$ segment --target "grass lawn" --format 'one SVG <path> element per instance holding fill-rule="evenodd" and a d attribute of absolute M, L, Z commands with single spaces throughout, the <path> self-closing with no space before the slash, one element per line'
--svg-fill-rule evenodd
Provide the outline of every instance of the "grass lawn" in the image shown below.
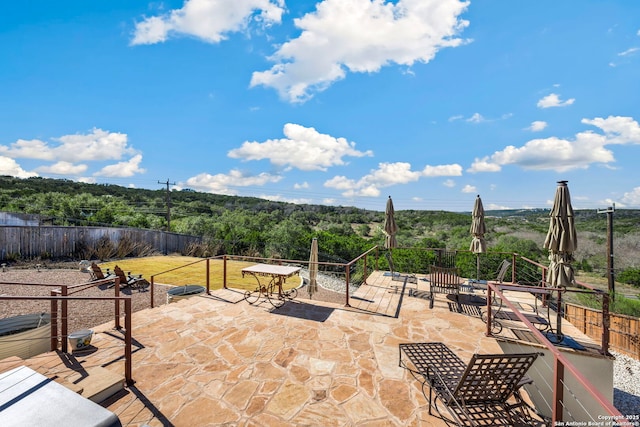
<path fill-rule="evenodd" d="M 106 274 L 106 269 L 113 269 L 117 264 L 126 273 L 130 272 L 134 275 L 142 274 L 143 278 L 150 280 L 152 275 L 154 276 L 154 283 L 178 286 L 192 284 L 206 286 L 206 260 L 201 258 L 181 256 L 150 256 L 152 257 L 132 258 L 102 263 L 99 265 Z M 256 278 L 249 275 L 243 278 L 241 270 L 256 263 L 252 262 L 233 261 L 227 260 L 227 287 L 246 290 L 254 290 L 257 286 Z M 209 263 L 210 290 L 222 289 L 223 285 L 223 259 L 211 259 Z M 300 283 L 300 279 L 296 276 L 289 278 L 283 287 L 287 289 L 297 287 Z"/>

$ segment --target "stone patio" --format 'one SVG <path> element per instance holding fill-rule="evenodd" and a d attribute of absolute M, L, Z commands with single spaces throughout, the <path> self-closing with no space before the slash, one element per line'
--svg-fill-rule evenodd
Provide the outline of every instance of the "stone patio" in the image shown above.
<path fill-rule="evenodd" d="M 485 336 L 485 325 L 479 318 L 451 312 L 444 296 L 439 296 L 433 309 L 428 308 L 428 300 L 420 297 L 429 286 L 420 280 L 415 285 L 394 281 L 383 272 L 375 271 L 351 300 L 351 307 L 298 298 L 275 310 L 266 300 L 251 305 L 242 299 L 242 292 L 228 289 L 133 314 L 133 385 L 101 403 L 114 412 L 125 426 L 401 426 L 445 425 L 441 420 L 427 415 L 427 404 L 419 382 L 398 366 L 399 342 L 444 342 L 465 361 L 474 353 L 502 353 L 496 340 Z M 92 344 L 96 351 L 72 355 L 73 363 L 88 367 L 101 366 L 121 375 L 124 371 L 123 333 L 106 324 L 96 327 Z M 66 377 L 64 359 L 59 353 L 48 353 L 22 363 L 48 376 Z M 5 361 L 0 370 L 10 369 Z"/>

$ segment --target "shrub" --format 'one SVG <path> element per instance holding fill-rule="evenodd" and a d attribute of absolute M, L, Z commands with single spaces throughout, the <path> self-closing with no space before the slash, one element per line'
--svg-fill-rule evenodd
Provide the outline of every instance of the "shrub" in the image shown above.
<path fill-rule="evenodd" d="M 636 268 L 630 268 L 623 271 L 617 275 L 617 280 L 623 283 L 626 283 L 636 287 L 640 287 L 640 269 Z"/>
<path fill-rule="evenodd" d="M 610 306 L 609 311 L 613 313 L 636 317 L 640 317 L 640 300 L 638 300 L 627 298 L 623 295 L 615 293 L 615 299 Z M 600 310 L 602 309 L 602 300 L 592 294 L 577 294 L 577 298 L 581 304 L 587 307 Z"/>

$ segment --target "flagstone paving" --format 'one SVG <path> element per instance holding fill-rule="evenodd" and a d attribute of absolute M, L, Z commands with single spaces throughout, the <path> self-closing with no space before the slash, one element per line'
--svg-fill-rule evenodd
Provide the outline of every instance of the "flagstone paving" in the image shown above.
<path fill-rule="evenodd" d="M 441 420 L 427 414 L 427 403 L 419 383 L 398 365 L 398 343 L 443 341 L 466 361 L 475 353 L 502 353 L 494 338 L 485 337 L 485 324 L 478 318 L 450 312 L 445 299 L 438 300 L 433 310 L 428 308 L 428 300 L 409 296 L 402 282 L 392 281 L 381 272 L 374 272 L 351 300 L 351 307 L 302 299 L 287 302 L 276 310 L 266 300 L 251 305 L 240 298 L 237 291 L 225 290 L 134 313 L 132 335 L 134 339 L 133 376 L 135 383 L 101 404 L 117 415 L 124 426 L 404 426 L 445 425 Z M 71 356 L 84 367 L 101 366 L 121 375 L 124 371 L 123 334 L 108 324 L 96 327 L 92 344 L 98 351 Z M 58 354 L 50 353 L 40 358 L 41 372 L 51 366 Z M 410 286 L 425 287 L 420 281 Z M 39 363 L 30 358 L 31 366 Z"/>

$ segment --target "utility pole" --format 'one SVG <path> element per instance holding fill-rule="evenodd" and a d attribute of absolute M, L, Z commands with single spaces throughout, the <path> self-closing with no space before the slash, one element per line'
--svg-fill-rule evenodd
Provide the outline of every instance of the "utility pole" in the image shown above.
<path fill-rule="evenodd" d="M 615 300 L 615 286 L 614 263 L 613 240 L 613 214 L 615 211 L 615 204 L 605 210 L 597 210 L 597 213 L 607 213 L 607 248 L 608 256 L 607 260 L 608 280 L 608 287 L 612 302 Z"/>
<path fill-rule="evenodd" d="M 170 217 L 171 219 L 170 211 L 171 207 L 170 190 L 169 186 L 172 185 L 176 185 L 176 183 L 170 183 L 168 178 L 166 182 L 164 182 L 158 181 L 159 184 L 165 184 L 166 186 L 166 196 L 167 212 L 166 216 L 167 222 L 167 232 L 170 232 Z"/>

